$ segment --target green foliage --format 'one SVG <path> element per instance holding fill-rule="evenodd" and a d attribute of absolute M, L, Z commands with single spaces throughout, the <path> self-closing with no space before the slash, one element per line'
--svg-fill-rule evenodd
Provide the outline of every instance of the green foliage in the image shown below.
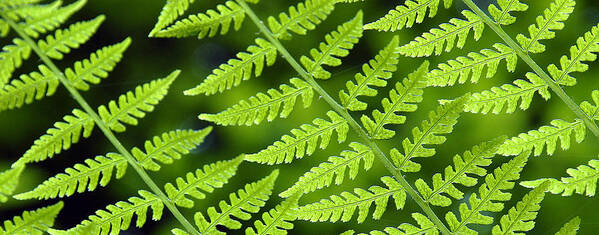
<path fill-rule="evenodd" d="M 387 79 L 391 78 L 393 72 L 397 70 L 398 56 L 395 52 L 399 42 L 399 37 L 395 36 L 376 56 L 367 63 L 362 66 L 363 73 L 359 73 L 355 74 L 356 83 L 349 81 L 346 83 L 347 91 L 341 90 L 339 95 L 342 105 L 349 110 L 354 111 L 359 111 L 367 109 L 367 103 L 358 100 L 358 96 L 375 96 L 378 94 L 377 90 L 368 86 L 385 87 L 387 84 Z"/>
<path fill-rule="evenodd" d="M 584 72 L 588 70 L 588 65 L 582 62 L 590 62 L 595 61 L 598 57 L 593 53 L 599 53 L 599 25 L 592 27 L 590 31 L 585 33 L 576 40 L 576 44 L 570 48 L 570 59 L 566 54 L 560 58 L 560 69 L 554 64 L 549 65 L 547 69 L 549 73 L 555 82 L 561 85 L 572 86 L 576 84 L 576 79 L 569 74 L 573 72 Z"/>
<path fill-rule="evenodd" d="M 490 4 L 488 9 L 490 14 L 497 23 L 501 25 L 508 25 L 512 24 L 516 22 L 516 18 L 509 14 L 513 11 L 525 11 L 528 9 L 528 5 L 524 4 L 519 0 L 497 0 L 498 6 L 493 5 L 495 4 Z"/>
<path fill-rule="evenodd" d="M 430 19 L 436 15 L 441 0 L 407 0 L 403 5 L 399 5 L 394 9 L 390 10 L 387 14 L 374 22 L 365 25 L 364 29 L 374 29 L 380 31 L 397 31 L 403 29 L 412 27 L 416 23 L 421 23 L 427 15 L 427 9 Z M 453 0 L 443 0 L 445 8 L 449 8 L 452 4 Z"/>
<path fill-rule="evenodd" d="M 579 230 L 581 221 L 580 217 L 575 217 L 569 221 L 560 228 L 560 230 L 554 235 L 576 235 L 578 230 Z"/>
<path fill-rule="evenodd" d="M 148 36 L 153 36 L 157 32 L 163 29 L 174 22 L 178 18 L 183 14 L 194 1 L 195 0 L 174 0 L 170 1 L 167 1 L 163 7 L 158 18 L 157 22 L 152 30 Z"/>
<path fill-rule="evenodd" d="M 360 10 L 353 19 L 339 26 L 336 31 L 333 31 L 325 36 L 325 41 L 320 43 L 318 49 L 314 48 L 310 50 L 311 59 L 307 56 L 303 56 L 300 58 L 300 62 L 312 77 L 320 79 L 327 79 L 331 77 L 331 73 L 325 70 L 322 65 L 337 66 L 341 65 L 341 61 L 338 57 L 345 57 L 362 36 L 363 28 L 362 19 L 363 21 L 363 14 Z"/>
<path fill-rule="evenodd" d="M 414 112 L 418 108 L 417 104 L 423 100 L 423 88 L 426 87 L 425 80 L 429 64 L 426 60 L 418 69 L 410 74 L 400 82 L 395 83 L 395 89 L 390 90 L 389 97 L 382 100 L 383 112 L 382 112 L 377 109 L 372 112 L 373 120 L 364 114 L 361 118 L 362 123 L 369 135 L 369 136 L 375 139 L 389 139 L 395 136 L 395 131 L 385 128 L 385 125 L 390 124 L 403 124 L 406 120 L 406 116 L 398 114 L 396 112 Z"/>
<path fill-rule="evenodd" d="M 574 193 L 591 197 L 595 195 L 597 187 L 597 182 L 599 178 L 599 160 L 590 160 L 587 165 L 581 165 L 576 168 L 571 168 L 566 171 L 569 177 L 562 177 L 561 180 L 551 179 L 540 179 L 532 181 L 527 181 L 521 182 L 521 185 L 528 187 L 537 187 L 545 181 L 550 181 L 549 191 L 554 194 L 560 194 L 563 196 L 570 196 Z"/>
<path fill-rule="evenodd" d="M 299 195 L 298 194 L 287 199 L 278 205 L 274 208 L 268 211 L 263 213 L 261 217 L 263 221 L 259 220 L 254 221 L 254 228 L 248 227 L 245 231 L 245 235 L 266 234 L 286 234 L 288 229 L 289 230 L 293 229 L 293 225 L 291 222 L 297 219 L 296 211 L 295 211 L 298 205 Z"/>
<path fill-rule="evenodd" d="M 581 109 L 592 119 L 595 120 L 599 120 L 599 90 L 594 90 L 592 93 L 592 98 L 594 105 L 587 101 L 583 101 L 580 105 Z"/>
<path fill-rule="evenodd" d="M 21 173 L 22 173 L 25 167 L 24 165 L 20 165 L 10 169 L 0 172 L 0 203 L 6 202 L 16 189 L 18 185 Z"/>
<path fill-rule="evenodd" d="M 247 155 L 245 159 L 248 161 L 271 165 L 285 163 L 290 163 L 295 158 L 301 159 L 306 155 L 311 156 L 318 147 L 325 149 L 328 145 L 334 132 L 336 132 L 338 142 L 341 143 L 346 140 L 349 128 L 347 121 L 333 111 L 328 111 L 327 114 L 331 121 L 327 121 L 319 118 L 314 119 L 313 125 L 307 124 L 301 125 L 299 129 L 292 129 L 291 133 L 295 136 L 285 135 L 278 141 L 274 142 L 274 144 L 259 152 L 254 154 Z M 320 145 L 317 144 L 320 138 Z"/>
<path fill-rule="evenodd" d="M 3 222 L 4 227 L 0 227 L 0 234 L 21 234 L 40 235 L 44 234 L 49 228 L 53 226 L 56 218 L 64 206 L 63 202 L 59 202 L 53 205 L 32 211 L 24 211 L 21 216 L 16 216 L 11 220 L 7 220 Z"/>
<path fill-rule="evenodd" d="M 409 43 L 398 48 L 397 51 L 402 55 L 412 57 L 427 57 L 433 54 L 440 55 L 443 51 L 450 52 L 454 47 L 461 48 L 465 45 L 468 35 L 472 29 L 475 40 L 479 40 L 482 35 L 485 25 L 478 15 L 472 12 L 467 10 L 461 12 L 466 18 L 465 20 L 454 18 L 447 23 L 440 24 L 438 28 L 434 28 L 418 37 Z"/>
<path fill-rule="evenodd" d="M 543 16 L 538 16 L 536 20 L 538 24 L 532 25 L 528 28 L 530 37 L 527 37 L 522 34 L 518 34 L 516 38 L 525 51 L 533 53 L 540 53 L 546 50 L 545 46 L 539 43 L 539 40 L 547 39 L 551 39 L 555 37 L 555 32 L 550 30 L 560 30 L 564 28 L 564 24 L 563 21 L 567 20 L 570 15 L 573 11 L 576 3 L 574 0 L 556 0 L 551 3 L 550 7 L 544 11 Z"/>
<path fill-rule="evenodd" d="M 51 58 L 57 59 L 59 60 L 63 58 L 63 53 L 70 53 L 71 48 L 75 49 L 88 40 L 96 31 L 105 18 L 105 16 L 101 15 L 90 21 L 86 21 L 78 22 L 69 26 L 69 28 L 64 30 L 56 30 L 54 36 L 50 35 L 46 37 L 46 41 L 42 40 L 38 42 L 38 47 L 47 55 Z"/>
<path fill-rule="evenodd" d="M 509 209 L 508 213 L 500 218 L 500 225 L 494 225 L 492 232 L 494 234 L 512 234 L 518 232 L 527 232 L 533 229 L 535 224 L 534 219 L 536 219 L 538 212 L 541 207 L 540 204 L 544 198 L 546 189 L 547 189 L 549 185 L 548 181 L 543 183 L 525 195 L 521 201 L 517 202 L 516 206 Z"/>
<path fill-rule="evenodd" d="M 367 190 L 356 188 L 353 194 L 349 192 L 342 192 L 340 196 L 334 195 L 327 199 L 322 199 L 321 201 L 299 207 L 297 210 L 298 219 L 312 221 L 312 222 L 323 221 L 338 222 L 336 221 L 349 222 L 358 208 L 358 215 L 357 219 L 358 223 L 362 223 L 368 216 L 370 207 L 375 203 L 375 209 L 372 216 L 375 219 L 379 219 L 387 208 L 389 198 L 392 196 L 397 209 L 398 210 L 402 209 L 405 204 L 406 198 L 406 194 L 402 186 L 396 180 L 391 177 L 382 177 L 381 180 L 388 187 L 372 186 Z"/>
<path fill-rule="evenodd" d="M 438 231 L 434 223 L 430 221 L 427 217 L 421 214 L 417 213 L 413 213 L 412 216 L 418 224 L 418 226 L 406 223 L 402 223 L 399 227 L 386 227 L 383 232 L 375 230 L 368 233 L 368 234 L 373 235 L 401 235 L 414 234 L 437 235 Z M 349 232 L 343 233 L 343 235 L 353 235 L 355 231 L 347 231 Z"/>
<path fill-rule="evenodd" d="M 509 156 L 517 155 L 525 151 L 534 150 L 534 156 L 538 156 L 542 154 L 545 146 L 548 155 L 552 155 L 555 151 L 557 147 L 558 140 L 561 142 L 560 147 L 564 150 L 570 149 L 571 139 L 571 135 L 574 134 L 575 140 L 579 143 L 584 140 L 586 133 L 586 129 L 582 121 L 577 119 L 573 122 L 567 122 L 559 119 L 551 120 L 551 126 L 543 126 L 536 130 L 532 130 L 526 133 L 522 133 L 506 141 L 498 150 L 498 154 Z"/>
<path fill-rule="evenodd" d="M 306 31 L 315 29 L 317 25 L 327 18 L 330 13 L 334 10 L 334 7 L 338 0 L 306 0 L 294 6 L 289 7 L 289 13 L 280 13 L 278 19 L 273 16 L 268 17 L 267 21 L 270 30 L 275 38 L 287 40 L 291 39 L 292 35 L 289 31 L 293 32 L 300 35 L 304 35 L 308 32 Z"/>
<path fill-rule="evenodd" d="M 63 23 L 73 14 L 82 8 L 86 4 L 86 0 L 79 0 L 69 5 L 61 7 L 55 10 L 50 11 L 40 12 L 41 14 L 36 15 L 33 17 L 29 17 L 23 22 L 19 23 L 19 25 L 27 35 L 36 38 L 41 34 L 49 32 L 53 30 Z"/>

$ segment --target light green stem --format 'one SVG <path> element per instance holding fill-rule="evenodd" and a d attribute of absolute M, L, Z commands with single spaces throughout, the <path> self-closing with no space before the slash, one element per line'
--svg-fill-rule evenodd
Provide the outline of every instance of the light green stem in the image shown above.
<path fill-rule="evenodd" d="M 509 45 L 524 62 L 538 75 L 545 81 L 553 92 L 568 106 L 571 111 L 575 113 L 577 117 L 581 119 L 590 131 L 599 139 L 599 128 L 594 121 L 591 120 L 588 116 L 566 93 L 537 63 L 507 34 L 504 30 L 471 0 L 463 0 L 463 2 L 481 18 L 485 23 L 502 38 L 504 42 Z"/>
<path fill-rule="evenodd" d="M 70 83 L 70 82 L 61 71 L 37 45 L 13 20 L 6 16 L 5 12 L 0 12 L 0 16 L 10 25 L 21 38 L 25 40 L 32 49 L 40 58 L 52 71 L 58 78 L 61 83 L 69 92 L 76 101 L 94 121 L 104 134 L 106 137 L 123 156 L 147 185 L 162 201 L 175 217 L 186 229 L 189 233 L 197 235 L 200 234 L 195 228 L 180 212 L 177 208 L 151 178 L 143 168 L 138 163 L 132 155 L 126 149 L 102 120 L 75 88 Z"/>
<path fill-rule="evenodd" d="M 359 136 L 373 151 L 377 158 L 402 186 L 408 194 L 422 209 L 425 213 L 435 224 L 438 229 L 444 234 L 451 234 L 449 230 L 437 216 L 434 212 L 418 193 L 405 179 L 381 150 L 378 146 L 368 135 L 364 130 L 347 111 L 344 107 L 337 103 L 314 79 L 290 54 L 282 44 L 274 36 L 253 11 L 243 0 L 236 0 L 239 5 L 243 7 L 248 15 L 254 23 L 266 37 L 278 50 L 291 66 L 299 73 L 301 77 L 313 87 L 316 91 L 331 107 L 334 110 L 344 118 Z"/>

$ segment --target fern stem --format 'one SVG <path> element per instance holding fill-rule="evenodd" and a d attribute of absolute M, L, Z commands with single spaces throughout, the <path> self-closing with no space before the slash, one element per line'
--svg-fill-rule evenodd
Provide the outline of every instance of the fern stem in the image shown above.
<path fill-rule="evenodd" d="M 366 132 L 355 120 L 348 112 L 345 108 L 335 101 L 314 79 L 292 56 L 274 35 L 270 31 L 247 4 L 242 0 L 236 0 L 237 3 L 244 8 L 246 12 L 253 22 L 265 36 L 277 49 L 285 59 L 300 75 L 305 81 L 309 83 L 330 106 L 347 121 L 352 128 L 359 136 L 373 151 L 376 157 L 382 162 L 385 167 L 403 187 L 410 196 L 422 209 L 425 213 L 435 224 L 438 229 L 444 234 L 452 234 L 449 230 L 437 216 L 428 204 L 422 198 L 418 193 L 406 180 L 398 170 L 382 151 L 374 141 L 370 138 Z"/>
<path fill-rule="evenodd" d="M 181 213 L 174 204 L 170 201 L 166 195 L 157 185 L 142 167 L 138 163 L 135 159 L 116 137 L 113 133 L 101 119 L 97 113 L 92 108 L 76 89 L 71 85 L 69 81 L 61 71 L 37 45 L 11 18 L 7 17 L 4 12 L 0 12 L 0 17 L 12 27 L 19 36 L 27 42 L 32 49 L 40 58 L 52 71 L 56 75 L 58 79 L 69 92 L 76 101 L 94 121 L 106 137 L 124 157 L 146 184 L 162 201 L 175 217 L 191 234 L 200 235 L 200 234 L 195 228 Z"/>
<path fill-rule="evenodd" d="M 472 10 L 494 31 L 502 38 L 504 42 L 514 50 L 521 59 L 527 63 L 532 70 L 544 80 L 551 89 L 569 108 L 573 113 L 580 118 L 591 132 L 599 139 L 599 128 L 594 121 L 590 119 L 586 113 L 574 102 L 558 84 L 554 81 L 549 76 L 512 38 L 494 21 L 471 0 L 462 0 Z"/>

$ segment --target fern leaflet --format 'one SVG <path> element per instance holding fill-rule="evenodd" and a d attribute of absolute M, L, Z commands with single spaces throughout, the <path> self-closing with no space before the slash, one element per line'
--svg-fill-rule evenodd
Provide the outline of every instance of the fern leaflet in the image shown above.
<path fill-rule="evenodd" d="M 378 231 L 377 230 L 369 232 L 368 234 L 373 235 L 399 235 L 418 234 L 431 235 L 435 235 L 439 234 L 439 233 L 434 223 L 425 216 L 421 214 L 417 213 L 412 213 L 412 217 L 415 219 L 418 224 L 418 226 L 406 223 L 402 223 L 399 227 L 388 227 L 384 229 L 384 232 Z M 341 235 L 353 235 L 355 231 L 349 231 Z"/>
<path fill-rule="evenodd" d="M 40 35 L 53 30 L 67 20 L 70 16 L 76 12 L 84 6 L 87 0 L 79 0 L 71 4 L 57 9 L 53 11 L 49 11 L 42 14 L 36 15 L 33 17 L 27 18 L 25 22 L 19 23 L 19 27 L 23 29 L 26 34 L 36 39 Z"/>
<path fill-rule="evenodd" d="M 313 121 L 314 125 L 306 124 L 301 125 L 299 129 L 292 129 L 291 132 L 294 136 L 284 135 L 280 141 L 276 141 L 274 144 L 259 152 L 254 154 L 247 155 L 245 159 L 248 161 L 271 165 L 283 163 L 290 163 L 295 158 L 302 158 L 306 155 L 310 156 L 316 150 L 317 146 L 324 150 L 328 145 L 334 130 L 337 134 L 337 139 L 339 143 L 345 142 L 349 129 L 348 124 L 346 120 L 333 111 L 329 111 L 327 114 L 331 121 L 327 121 L 323 119 L 317 118 Z M 319 139 L 321 140 L 318 146 Z"/>
<path fill-rule="evenodd" d="M 157 22 L 152 30 L 149 35 L 151 38 L 157 32 L 163 29 L 174 22 L 177 18 L 184 14 L 184 13 L 195 0 L 171 0 L 166 2 L 162 9 L 158 18 Z"/>
<path fill-rule="evenodd" d="M 576 79 L 569 74 L 573 72 L 583 72 L 588 70 L 588 65 L 583 63 L 584 61 L 590 62 L 594 61 L 598 58 L 595 53 L 599 53 L 599 25 L 591 27 L 593 28 L 577 39 L 576 44 L 570 48 L 570 59 L 566 54 L 560 58 L 560 69 L 554 64 L 548 65 L 548 72 L 556 83 L 567 86 L 572 86 L 576 84 Z"/>
<path fill-rule="evenodd" d="M 548 155 L 552 155 L 555 151 L 557 147 L 558 139 L 560 140 L 562 149 L 565 150 L 569 149 L 571 140 L 571 135 L 574 134 L 576 142 L 580 143 L 584 140 L 586 133 L 586 128 L 581 120 L 577 119 L 573 122 L 567 122 L 559 119 L 551 120 L 551 126 L 543 126 L 536 130 L 529 131 L 528 133 L 522 133 L 508 140 L 502 145 L 497 153 L 506 156 L 517 155 L 522 152 L 534 149 L 534 156 L 538 156 L 542 154 L 544 147 L 547 146 L 546 151 Z"/>
<path fill-rule="evenodd" d="M 597 184 L 599 177 L 599 160 L 590 160 L 587 165 L 581 165 L 576 168 L 571 168 L 566 171 L 569 177 L 563 177 L 559 180 L 548 178 L 521 182 L 521 185 L 528 187 L 536 187 L 545 181 L 550 181 L 549 191 L 554 194 L 560 194 L 563 196 L 572 196 L 574 193 L 587 196 L 592 197 L 596 194 Z"/>
<path fill-rule="evenodd" d="M 551 3 L 549 8 L 544 11 L 543 16 L 538 16 L 536 20 L 538 24 L 532 25 L 528 28 L 530 37 L 527 37 L 522 34 L 518 34 L 516 38 L 525 51 L 533 53 L 540 53 L 546 50 L 545 46 L 538 42 L 540 40 L 547 39 L 551 39 L 555 37 L 555 32 L 550 30 L 560 30 L 564 28 L 564 24 L 563 21 L 567 20 L 570 15 L 573 11 L 576 3 L 574 0 L 556 0 Z"/>
<path fill-rule="evenodd" d="M 77 22 L 77 23 L 70 25 L 68 29 L 55 31 L 54 36 L 50 35 L 45 38 L 47 39 L 38 42 L 38 47 L 42 50 L 44 54 L 51 58 L 57 59 L 59 60 L 63 58 L 63 54 L 69 53 L 71 48 L 77 48 L 84 43 L 95 33 L 97 29 L 104 20 L 106 16 L 102 15 L 92 20 L 88 21 Z"/>
<path fill-rule="evenodd" d="M 10 169 L 0 172 L 0 203 L 6 202 L 12 194 L 13 194 L 17 187 L 19 182 L 20 176 L 25 167 L 24 165 L 19 165 Z"/>
<path fill-rule="evenodd" d="M 508 25 L 512 24 L 516 22 L 516 18 L 509 14 L 513 11 L 525 11 L 528 9 L 528 5 L 524 4 L 519 0 L 497 0 L 498 7 L 492 4 L 490 4 L 488 9 L 490 14 L 493 18 L 495 22 L 501 25 Z"/>
<path fill-rule="evenodd" d="M 508 214 L 503 215 L 500 220 L 500 224 L 494 226 L 492 230 L 492 234 L 514 234 L 517 232 L 526 232 L 532 230 L 534 227 L 535 222 L 534 221 L 541 206 L 539 205 L 545 197 L 545 191 L 548 187 L 550 183 L 545 182 L 525 195 L 521 201 L 517 202 L 516 206 L 513 207 L 508 210 Z"/>
<path fill-rule="evenodd" d="M 327 18 L 328 15 L 334 10 L 334 6 L 339 0 L 305 0 L 305 2 L 300 3 L 296 6 L 291 6 L 289 9 L 289 13 L 279 13 L 279 19 L 271 16 L 267 19 L 269 28 L 275 38 L 287 40 L 292 38 L 292 36 L 289 31 L 293 32 L 300 35 L 305 35 L 308 30 L 313 30 L 317 25 Z"/>
<path fill-rule="evenodd" d="M 254 221 L 254 225 L 255 229 L 248 227 L 245 231 L 245 235 L 268 234 L 286 234 L 286 230 L 290 230 L 293 229 L 293 224 L 290 222 L 297 219 L 296 211 L 300 195 L 298 194 L 294 196 L 287 199 L 278 205 L 274 208 L 268 211 L 263 213 L 261 217 L 263 221 L 259 220 Z"/>
<path fill-rule="evenodd" d="M 0 52 L 0 86 L 8 83 L 15 69 L 21 67 L 23 60 L 28 59 L 31 54 L 31 47 L 23 40 L 19 38 L 15 38 L 12 45 L 7 45 L 2 48 L 2 52 Z"/>
<path fill-rule="evenodd" d="M 578 230 L 579 230 L 581 221 L 580 217 L 575 217 L 569 221 L 560 228 L 560 230 L 554 235 L 576 235 Z"/>
<path fill-rule="evenodd" d="M 397 31 L 406 28 L 410 28 L 416 23 L 421 23 L 427 15 L 427 9 L 429 18 L 435 17 L 441 0 L 407 0 L 403 5 L 399 5 L 394 9 L 390 10 L 387 14 L 376 21 L 365 25 L 364 29 L 374 29 L 380 31 Z M 444 0 L 444 7 L 448 9 L 451 5 L 453 0 Z"/>
<path fill-rule="evenodd" d="M 581 109 L 593 120 L 599 120 L 599 90 L 594 90 L 592 93 L 592 97 L 594 104 L 594 105 L 587 101 L 582 102 L 580 105 Z"/>
<path fill-rule="evenodd" d="M 24 211 L 21 216 L 16 216 L 11 220 L 4 221 L 4 227 L 0 227 L 0 234 L 19 234 L 40 235 L 45 234 L 46 230 L 54 225 L 54 221 L 57 216 L 64 206 L 63 202 L 59 202 L 53 205 L 32 211 Z"/>

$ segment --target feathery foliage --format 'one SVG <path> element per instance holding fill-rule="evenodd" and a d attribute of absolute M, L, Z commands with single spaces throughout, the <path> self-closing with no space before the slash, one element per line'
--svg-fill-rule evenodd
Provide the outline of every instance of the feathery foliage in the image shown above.
<path fill-rule="evenodd" d="M 280 13 L 277 21 L 277 18 L 273 16 L 268 17 L 267 22 L 270 30 L 275 38 L 287 40 L 291 39 L 292 35 L 289 31 L 293 32 L 300 35 L 304 35 L 308 32 L 306 31 L 315 29 L 317 25 L 327 18 L 330 13 L 334 10 L 334 7 L 338 0 L 306 0 L 294 6 L 289 7 L 289 13 Z"/>
<path fill-rule="evenodd" d="M 490 14 L 493 18 L 495 22 L 501 25 L 508 25 L 512 24 L 516 22 L 516 17 L 509 14 L 513 11 L 525 11 L 528 9 L 528 5 L 524 4 L 519 0 L 497 0 L 498 6 L 493 5 L 495 4 L 490 4 L 488 9 Z"/>
<path fill-rule="evenodd" d="M 148 36 L 153 36 L 156 32 L 161 30 L 171 24 L 185 12 L 194 1 L 195 0 L 173 0 L 171 1 L 167 1 L 163 7 L 157 20 L 157 22 L 152 30 Z"/>
<path fill-rule="evenodd" d="M 595 120 L 599 120 L 599 90 L 594 90 L 591 95 L 594 105 L 587 101 L 583 101 L 580 105 L 581 109 L 592 119 Z"/>
<path fill-rule="evenodd" d="M 385 227 L 384 232 L 376 230 L 370 232 L 367 234 L 374 235 L 401 235 L 416 234 L 435 235 L 439 234 L 437 229 L 434 223 L 430 221 L 427 217 L 421 214 L 417 213 L 412 213 L 412 217 L 417 221 L 418 226 L 406 223 L 402 223 L 399 227 Z M 354 230 L 341 234 L 344 235 L 354 235 Z"/>
<path fill-rule="evenodd" d="M 538 24 L 532 25 L 528 28 L 530 37 L 527 37 L 522 34 L 517 35 L 516 39 L 525 50 L 532 53 L 540 53 L 545 51 L 547 48 L 538 41 L 545 39 L 551 39 L 555 37 L 555 32 L 550 30 L 560 30 L 564 28 L 564 24 L 563 21 L 567 20 L 570 15 L 573 11 L 576 3 L 574 0 L 556 0 L 551 3 L 550 7 L 545 10 L 542 16 L 538 16 L 536 20 Z"/>
<path fill-rule="evenodd" d="M 572 196 L 574 193 L 591 197 L 595 195 L 597 187 L 597 182 L 599 178 L 599 160 L 590 160 L 587 165 L 581 165 L 576 168 L 571 168 L 566 171 L 569 177 L 563 177 L 559 180 L 549 178 L 547 179 L 541 179 L 521 182 L 521 185 L 528 187 L 537 187 L 545 181 L 551 182 L 548 191 L 554 194 L 560 194 L 563 196 Z"/>
<path fill-rule="evenodd" d="M 561 69 L 554 64 L 549 65 L 547 69 L 549 73 L 555 82 L 561 85 L 572 86 L 576 84 L 576 79 L 569 73 L 576 72 L 583 72 L 587 71 L 589 66 L 582 62 L 591 62 L 597 60 L 597 55 L 593 53 L 599 53 L 599 25 L 597 25 L 592 27 L 590 31 L 585 33 L 576 40 L 576 44 L 570 48 L 570 59 L 566 54 L 560 58 L 560 65 Z"/>
<path fill-rule="evenodd" d="M 410 28 L 416 23 L 421 23 L 427 15 L 427 9 L 430 19 L 436 15 L 441 0 L 406 0 L 403 5 L 399 5 L 394 9 L 390 10 L 387 14 L 374 22 L 365 25 L 364 29 L 374 29 L 380 31 L 397 31 L 406 28 Z M 452 4 L 453 0 L 443 0 L 445 8 L 449 8 Z"/>
<path fill-rule="evenodd" d="M 32 211 L 24 211 L 21 216 L 16 216 L 11 220 L 3 221 L 4 227 L 0 227 L 0 234 L 21 234 L 40 235 L 44 234 L 48 229 L 54 225 L 55 219 L 64 206 L 63 202 L 59 202 L 53 205 Z"/>
<path fill-rule="evenodd" d="M 555 152 L 559 139 L 560 143 L 560 147 L 564 150 L 570 149 L 571 140 L 571 136 L 574 135 L 575 141 L 579 143 L 584 140 L 586 133 L 586 129 L 582 121 L 577 119 L 573 122 L 569 122 L 557 119 L 551 121 L 551 126 L 542 126 L 537 130 L 533 130 L 526 133 L 522 133 L 508 140 L 499 148 L 498 153 L 505 156 L 516 155 L 529 150 L 534 150 L 534 156 L 538 156 L 542 154 L 545 146 L 548 155 L 552 155 Z"/>
<path fill-rule="evenodd" d="M 554 235 L 576 235 L 578 230 L 579 230 L 581 221 L 580 217 L 575 217 L 569 221 L 560 228 L 560 230 Z"/>
<path fill-rule="evenodd" d="M 265 212 L 261 215 L 262 220 L 258 220 L 254 221 L 254 228 L 248 227 L 245 231 L 245 235 L 268 234 L 287 234 L 286 230 L 289 230 L 293 228 L 293 224 L 291 222 L 297 219 L 296 210 L 298 205 L 299 193 L 287 199 L 269 211 Z"/>
<path fill-rule="evenodd" d="M 544 198 L 546 189 L 547 189 L 549 185 L 548 181 L 543 183 L 525 195 L 521 201 L 517 202 L 516 206 L 509 209 L 507 214 L 501 217 L 500 224 L 494 226 L 492 230 L 492 234 L 510 234 L 518 232 L 527 232 L 533 229 L 535 224 L 534 219 L 536 219 L 538 212 L 541 207 L 540 204 Z"/>
<path fill-rule="evenodd" d="M 17 187 L 19 182 L 20 176 L 23 171 L 25 167 L 24 165 L 20 165 L 10 169 L 0 172 L 0 203 L 3 203 L 7 201 L 9 197 L 13 194 Z"/>

